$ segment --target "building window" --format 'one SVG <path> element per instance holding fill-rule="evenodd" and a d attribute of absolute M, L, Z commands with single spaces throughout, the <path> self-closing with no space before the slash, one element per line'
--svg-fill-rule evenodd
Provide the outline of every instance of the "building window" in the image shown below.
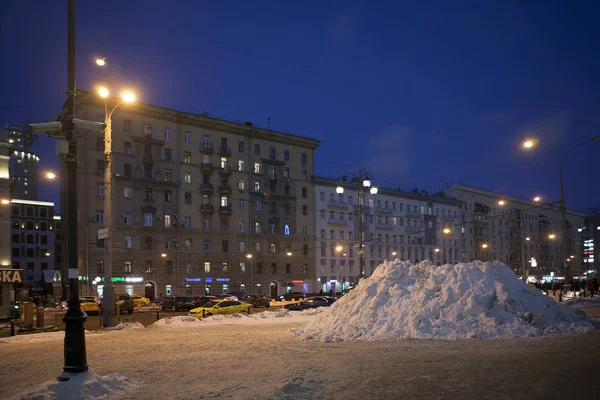
<path fill-rule="evenodd" d="M 270 232 L 271 234 L 275 234 L 276 232 L 276 224 L 271 224 L 270 227 Z"/>
<path fill-rule="evenodd" d="M 124 247 L 127 249 L 131 249 L 132 247 L 132 236 L 125 236 L 124 239 Z"/>
<path fill-rule="evenodd" d="M 152 168 L 149 166 L 145 166 L 144 169 L 144 178 L 147 179 L 152 179 Z"/>
<path fill-rule="evenodd" d="M 172 153 L 170 148 L 165 148 L 164 151 L 164 161 L 171 161 Z"/>
<path fill-rule="evenodd" d="M 260 192 L 261 188 L 261 186 L 260 181 L 255 181 L 254 184 L 254 191 L 256 192 Z"/>
<path fill-rule="evenodd" d="M 308 210 L 307 205 L 303 205 L 302 207 L 302 211 L 303 215 L 306 215 L 304 216 L 308 215 Z"/>
<path fill-rule="evenodd" d="M 273 274 L 277 274 L 277 265 L 276 263 L 272 263 L 271 266 L 271 273 Z"/>
<path fill-rule="evenodd" d="M 184 164 L 191 164 L 191 153 L 186 151 L 185 153 L 184 151 Z"/>
<path fill-rule="evenodd" d="M 258 163 L 254 163 L 254 173 L 256 174 L 260 174 L 261 172 L 261 164 L 257 162 Z"/>
<path fill-rule="evenodd" d="M 284 160 L 287 161 L 289 160 L 289 150 L 285 149 L 284 152 Z"/>
<path fill-rule="evenodd" d="M 150 213 L 145 213 L 144 216 L 144 226 L 153 226 L 153 215 Z"/>
<path fill-rule="evenodd" d="M 172 178 L 172 173 L 171 169 L 165 169 L 164 172 L 164 181 L 169 182 L 171 182 Z"/>
<path fill-rule="evenodd" d="M 164 226 L 167 227 L 171 227 L 171 216 L 167 214 L 165 214 L 164 217 Z"/>
<path fill-rule="evenodd" d="M 164 195 L 164 201 L 167 202 L 171 202 L 172 200 L 172 191 L 170 190 L 165 190 Z"/>
<path fill-rule="evenodd" d="M 185 216 L 184 219 L 184 227 L 188 229 L 191 228 L 191 217 L 189 216 Z"/>
<path fill-rule="evenodd" d="M 203 223 L 204 230 L 208 231 L 209 229 L 210 231 L 210 219 L 206 218 L 204 218 Z"/>
<path fill-rule="evenodd" d="M 126 260 L 125 263 L 125 268 L 124 272 L 129 273 L 133 272 L 132 271 L 132 261 L 130 260 Z"/>
<path fill-rule="evenodd" d="M 144 199 L 148 201 L 151 201 L 153 198 L 153 192 L 152 188 L 144 188 Z"/>
<path fill-rule="evenodd" d="M 164 131 L 164 140 L 171 140 L 171 129 L 169 128 L 165 128 Z"/>
<path fill-rule="evenodd" d="M 166 273 L 168 274 L 172 274 L 173 272 L 173 266 L 172 261 L 166 261 L 165 265 Z"/>
<path fill-rule="evenodd" d="M 238 144 L 238 152 L 240 153 L 244 153 L 244 143 L 245 145 L 244 141 L 239 141 Z"/>
<path fill-rule="evenodd" d="M 131 212 L 129 211 L 124 211 L 123 214 L 123 220 L 125 225 L 131 225 L 131 220 L 132 222 L 131 216 Z"/>
<path fill-rule="evenodd" d="M 238 181 L 238 190 L 241 192 L 243 192 L 245 188 L 245 181 L 242 179 Z"/>
<path fill-rule="evenodd" d="M 101 159 L 97 160 L 96 161 L 96 172 L 99 174 L 104 174 L 104 164 L 105 164 L 104 160 L 99 160 Z"/>
<path fill-rule="evenodd" d="M 124 198 L 129 199 L 131 199 L 132 195 L 132 188 L 128 186 L 125 186 L 124 189 Z"/>
<path fill-rule="evenodd" d="M 103 210 L 96 210 L 96 222 L 101 223 L 105 222 L 104 221 L 104 215 Z"/>
<path fill-rule="evenodd" d="M 301 155 L 301 162 L 302 166 L 307 166 L 307 154 L 303 152 Z"/>
<path fill-rule="evenodd" d="M 262 209 L 262 205 L 258 200 L 255 204 L 255 207 L 257 211 L 263 210 Z"/>
<path fill-rule="evenodd" d="M 269 157 L 272 161 L 273 160 L 276 158 L 276 152 L 274 147 L 270 147 L 269 152 Z"/>
<path fill-rule="evenodd" d="M 245 225 L 244 221 L 239 221 L 239 232 L 245 232 Z"/>
<path fill-rule="evenodd" d="M 284 179 L 289 180 L 290 176 L 290 172 L 289 167 L 284 167 L 283 174 Z"/>
<path fill-rule="evenodd" d="M 290 226 L 288 224 L 284 224 L 284 235 L 290 235 Z"/>
<path fill-rule="evenodd" d="M 308 174 L 306 170 L 302 170 L 302 179 L 303 181 L 307 181 L 308 177 Z"/>
<path fill-rule="evenodd" d="M 185 204 L 191 204 L 192 202 L 192 193 L 190 192 L 185 192 L 184 195 L 184 200 Z"/>
<path fill-rule="evenodd" d="M 147 138 L 151 138 L 152 136 L 152 130 L 151 125 L 147 124 L 145 124 L 144 127 L 144 136 Z"/>
<path fill-rule="evenodd" d="M 257 274 L 261 274 L 263 273 L 262 264 L 263 263 L 257 263 L 256 269 L 257 273 Z"/>
<path fill-rule="evenodd" d="M 292 273 L 291 269 L 291 265 L 290 263 L 286 263 L 285 265 L 286 271 L 285 273 L 287 274 L 291 274 Z"/>
<path fill-rule="evenodd" d="M 307 256 L 308 254 L 308 246 L 309 245 L 305 244 L 303 246 L 303 255 Z"/>
<path fill-rule="evenodd" d="M 191 178 L 191 173 L 189 172 L 185 172 L 184 175 L 184 182 L 187 184 L 191 184 L 192 176 Z"/>
<path fill-rule="evenodd" d="M 245 209 L 245 202 L 244 200 L 240 200 L 239 203 L 239 209 L 241 210 Z"/>
<path fill-rule="evenodd" d="M 261 233 L 261 226 L 260 222 L 255 222 L 255 233 Z"/>
<path fill-rule="evenodd" d="M 228 242 L 227 240 L 223 240 L 222 243 L 222 251 L 223 253 L 227 253 L 228 251 Z"/>
<path fill-rule="evenodd" d="M 128 141 L 127 141 L 125 142 L 124 143 L 124 154 L 131 155 L 132 153 L 132 143 Z"/>
<path fill-rule="evenodd" d="M 203 244 L 203 248 L 204 252 L 210 252 L 210 240 L 204 240 Z"/>
<path fill-rule="evenodd" d="M 302 229 L 303 236 L 308 236 L 308 226 L 303 226 Z"/>
<path fill-rule="evenodd" d="M 245 164 L 244 160 L 239 160 L 238 163 L 238 170 L 241 172 L 243 172 L 245 168 Z"/>
<path fill-rule="evenodd" d="M 97 137 L 96 140 L 96 150 L 104 152 L 105 148 L 105 144 L 104 139 L 103 137 Z"/>
<path fill-rule="evenodd" d="M 222 262 L 222 271 L 223 273 L 227 273 L 229 272 L 228 269 L 228 262 Z"/>
<path fill-rule="evenodd" d="M 245 245 L 245 241 L 240 241 L 240 253 L 245 253 L 246 249 Z"/>
<path fill-rule="evenodd" d="M 302 187 L 302 196 L 303 198 L 307 198 L 308 197 L 307 194 L 307 187 Z"/>
<path fill-rule="evenodd" d="M 132 175 L 132 165 L 128 163 L 125 163 L 124 166 L 124 176 L 129 177 L 133 176 Z"/>
<path fill-rule="evenodd" d="M 256 155 L 260 156 L 260 146 L 259 144 L 255 144 L 254 147 L 254 155 Z"/>
<path fill-rule="evenodd" d="M 184 142 L 188 144 L 192 143 L 191 142 L 191 133 L 189 132 L 185 132 L 184 135 Z"/>
<path fill-rule="evenodd" d="M 153 249 L 153 245 L 152 238 L 150 237 L 145 237 L 144 240 L 144 249 L 147 250 L 151 250 Z"/>
<path fill-rule="evenodd" d="M 210 266 L 210 262 L 206 261 L 208 262 L 204 262 L 204 272 L 206 273 L 210 273 L 211 271 L 209 270 L 211 270 Z"/>
<path fill-rule="evenodd" d="M 97 264 L 96 262 L 97 268 L 97 274 L 99 275 L 104 274 L 105 270 L 104 269 L 104 259 L 97 259 Z"/>

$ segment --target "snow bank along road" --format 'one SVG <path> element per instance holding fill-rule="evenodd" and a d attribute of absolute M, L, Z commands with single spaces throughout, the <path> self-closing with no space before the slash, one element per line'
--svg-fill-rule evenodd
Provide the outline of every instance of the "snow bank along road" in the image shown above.
<path fill-rule="evenodd" d="M 288 331 L 304 322 L 280 318 L 259 323 L 239 324 L 201 324 L 194 326 L 154 326 L 135 331 L 118 331 L 87 334 L 88 363 L 99 376 L 117 372 L 135 381 L 135 386 L 109 397 L 113 399 L 197 399 L 201 398 L 262 399 L 421 399 L 435 398 L 458 399 L 569 399 L 596 399 L 600 397 L 597 381 L 600 362 L 600 331 L 546 338 L 445 341 L 441 340 L 397 340 L 377 342 L 358 341 L 334 343 L 298 339 Z M 0 399 L 12 399 L 57 376 L 61 371 L 63 355 L 63 332 L 44 335 L 32 335 L 0 340 Z"/>

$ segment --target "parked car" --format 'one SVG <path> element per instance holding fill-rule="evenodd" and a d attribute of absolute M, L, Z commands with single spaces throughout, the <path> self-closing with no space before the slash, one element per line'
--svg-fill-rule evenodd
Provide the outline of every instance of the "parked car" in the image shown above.
<path fill-rule="evenodd" d="M 204 316 L 218 315 L 227 314 L 232 314 L 242 312 L 246 312 L 250 313 L 251 305 L 239 301 L 223 300 L 217 301 L 211 301 L 205 304 L 201 307 L 193 308 L 195 309 L 190 310 L 189 315 L 194 316 L 200 318 Z"/>
<path fill-rule="evenodd" d="M 241 299 L 247 294 L 243 292 L 227 292 L 223 294 L 236 297 L 236 301 L 241 301 Z"/>
<path fill-rule="evenodd" d="M 97 297 L 93 296 L 81 296 L 81 298 L 82 302 L 85 298 L 85 300 L 90 300 L 90 299 L 94 301 L 99 305 L 101 304 L 101 300 Z"/>
<path fill-rule="evenodd" d="M 306 294 L 302 292 L 294 292 L 290 291 L 279 297 L 282 300 L 288 301 L 295 300 L 303 300 L 306 298 Z"/>
<path fill-rule="evenodd" d="M 99 305 L 94 298 L 83 298 L 82 296 L 81 301 L 81 308 L 86 314 L 90 315 L 95 314 L 93 315 L 98 315 L 102 312 Z"/>
<path fill-rule="evenodd" d="M 214 295 L 219 299 L 223 300 L 227 300 L 238 301 L 239 300 L 237 296 L 228 293 L 224 293 L 222 294 Z"/>
<path fill-rule="evenodd" d="M 164 310 L 179 311 L 183 310 L 188 311 L 197 306 L 197 302 L 201 300 L 201 296 L 171 296 L 163 298 L 163 302 L 159 304 L 159 309 Z"/>
<path fill-rule="evenodd" d="M 140 296 L 132 296 L 133 302 L 135 307 L 137 307 L 139 303 L 140 304 L 143 306 L 146 306 L 150 304 L 150 300 L 148 298 Z"/>
<path fill-rule="evenodd" d="M 115 300 L 114 298 L 115 306 L 114 311 L 116 314 L 117 306 L 118 308 L 117 303 L 121 301 L 123 301 L 123 303 L 120 307 L 120 312 L 123 313 L 127 312 L 129 315 L 133 314 L 134 310 L 134 306 L 132 297 L 129 294 L 125 293 L 123 294 L 115 295 Z M 101 303 L 100 308 L 101 306 L 101 312 L 103 312 L 103 308 Z"/>
<path fill-rule="evenodd" d="M 318 297 L 311 297 L 304 300 L 298 303 L 285 305 L 284 308 L 291 310 L 301 310 L 322 307 L 328 307 L 336 301 L 333 297 L 325 296 L 320 296 Z"/>
<path fill-rule="evenodd" d="M 268 297 L 264 295 L 245 295 L 242 299 L 241 301 L 250 304 L 255 308 L 261 307 L 265 307 L 269 308 L 270 306 L 271 299 Z"/>

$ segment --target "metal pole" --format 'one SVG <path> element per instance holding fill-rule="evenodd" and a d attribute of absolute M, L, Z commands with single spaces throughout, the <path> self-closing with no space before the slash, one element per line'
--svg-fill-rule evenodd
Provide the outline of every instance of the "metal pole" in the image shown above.
<path fill-rule="evenodd" d="M 562 158 L 559 162 L 560 186 L 560 204 L 561 218 L 562 240 L 562 263 L 564 272 L 565 282 L 568 281 L 568 273 L 569 275 L 568 266 L 566 260 L 568 256 L 567 253 L 567 239 L 566 216 L 566 210 L 564 196 L 563 182 L 562 163 Z"/>
<path fill-rule="evenodd" d="M 364 221 L 363 210 L 363 203 L 364 199 L 363 198 L 364 194 L 362 189 L 361 178 L 359 176 L 358 183 L 359 205 L 359 265 L 360 269 L 359 274 L 359 282 L 364 276 L 364 262 L 363 225 Z"/>
<path fill-rule="evenodd" d="M 523 282 L 526 282 L 527 278 L 526 274 L 526 270 L 525 251 L 525 247 L 524 238 L 522 238 L 521 244 L 521 248 L 522 268 L 522 276 Z"/>
<path fill-rule="evenodd" d="M 112 112 L 109 113 L 105 102 L 106 113 L 105 116 L 105 147 L 104 151 L 105 159 L 104 182 L 104 226 L 108 231 L 108 236 L 104 240 L 104 252 L 105 258 L 104 262 L 105 274 L 105 279 L 103 291 L 103 323 L 105 327 L 111 327 L 115 325 L 114 310 L 114 287 L 112 281 L 112 258 L 113 249 L 112 240 L 113 236 L 112 215 Z"/>
<path fill-rule="evenodd" d="M 69 143 L 69 153 L 62 165 L 65 170 L 66 182 L 61 183 L 61 188 L 66 204 L 62 204 L 65 210 L 66 224 L 67 266 L 71 269 L 78 270 L 77 235 L 77 165 L 76 161 L 77 151 L 77 138 L 73 121 L 75 113 L 75 97 L 76 93 L 75 76 L 75 0 L 68 0 L 68 80 L 67 115 L 64 123 L 66 138 Z M 87 316 L 81 309 L 79 296 L 77 274 L 73 278 L 67 273 L 63 279 L 69 277 L 69 291 L 68 310 L 63 318 L 65 324 L 64 357 L 63 375 L 58 378 L 62 381 L 70 380 L 68 373 L 80 373 L 88 370 L 86 351 L 84 326 Z"/>

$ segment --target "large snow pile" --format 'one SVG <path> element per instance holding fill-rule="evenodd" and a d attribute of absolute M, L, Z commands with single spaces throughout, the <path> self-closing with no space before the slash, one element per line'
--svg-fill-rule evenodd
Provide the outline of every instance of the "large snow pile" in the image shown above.
<path fill-rule="evenodd" d="M 68 381 L 62 382 L 56 379 L 47 382 L 41 385 L 34 391 L 21 396 L 21 400 L 87 400 L 103 398 L 110 398 L 111 396 L 129 388 L 135 386 L 134 382 L 130 379 L 118 373 L 114 373 L 106 376 L 98 376 L 90 368 L 87 372 L 76 374 L 64 374 L 69 377 Z"/>
<path fill-rule="evenodd" d="M 600 296 L 596 295 L 594 297 L 578 298 L 574 298 L 565 302 L 565 304 L 569 307 L 573 308 L 594 307 L 600 307 Z"/>
<path fill-rule="evenodd" d="M 125 321 L 114 326 L 105 328 L 105 330 L 110 330 L 108 331 L 117 330 L 134 331 L 146 329 L 144 325 L 136 321 Z"/>
<path fill-rule="evenodd" d="M 327 342 L 353 339 L 374 340 L 398 338 L 449 339 L 541 336 L 570 332 L 585 332 L 592 329 L 583 312 L 572 310 L 519 281 L 511 270 L 504 265 L 496 262 L 483 263 L 479 261 L 463 264 L 435 266 L 426 260 L 416 265 L 407 262 L 396 260 L 382 263 L 369 278 L 363 279 L 357 287 L 305 325 L 291 330 L 299 337 L 305 339 L 319 339 Z"/>

